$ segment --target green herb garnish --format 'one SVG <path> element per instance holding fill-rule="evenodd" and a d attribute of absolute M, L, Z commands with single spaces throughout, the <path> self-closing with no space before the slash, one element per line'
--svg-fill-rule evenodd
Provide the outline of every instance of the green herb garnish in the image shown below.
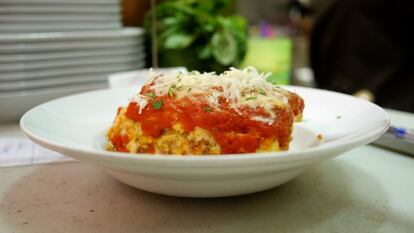
<path fill-rule="evenodd" d="M 147 93 L 146 95 L 151 98 L 153 99 L 155 96 L 155 94 L 153 93 Z"/>
<path fill-rule="evenodd" d="M 173 85 L 169 87 L 168 92 L 168 96 L 173 97 L 174 95 L 174 91 L 176 88 L 175 87 L 177 86 Z"/>
<path fill-rule="evenodd" d="M 155 110 L 159 110 L 163 105 L 163 100 L 155 100 L 157 101 L 153 101 L 152 104 L 152 105 Z"/>
<path fill-rule="evenodd" d="M 254 99 L 257 99 L 257 97 L 253 96 L 249 96 L 251 97 L 248 97 L 247 96 L 246 101 Z"/>
<path fill-rule="evenodd" d="M 265 91 L 262 89 L 257 90 L 259 91 L 259 94 L 264 95 L 266 95 Z"/>
<path fill-rule="evenodd" d="M 212 110 L 213 109 L 209 106 L 207 106 L 202 109 L 206 112 L 211 112 Z"/>

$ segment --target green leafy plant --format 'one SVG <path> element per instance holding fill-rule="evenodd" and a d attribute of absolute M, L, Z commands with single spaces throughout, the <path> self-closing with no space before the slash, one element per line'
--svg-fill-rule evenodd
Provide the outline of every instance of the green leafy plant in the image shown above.
<path fill-rule="evenodd" d="M 219 13 L 228 5 L 228 0 L 166 0 L 157 5 L 154 12 L 148 12 L 144 25 L 149 39 L 151 35 L 151 14 L 155 12 L 157 20 L 157 28 L 159 61 L 161 66 L 186 66 L 190 69 L 195 69 L 203 71 L 214 70 L 219 72 L 224 70 L 231 66 L 237 66 L 242 60 L 246 52 L 247 46 L 247 27 L 244 18 L 236 15 L 226 16 Z"/>

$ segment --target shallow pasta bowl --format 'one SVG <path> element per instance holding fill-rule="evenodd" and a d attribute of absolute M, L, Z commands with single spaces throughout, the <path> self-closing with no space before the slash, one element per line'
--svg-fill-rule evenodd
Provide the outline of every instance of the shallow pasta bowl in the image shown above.
<path fill-rule="evenodd" d="M 239 154 L 224 155 L 180 156 L 140 154 L 133 154 L 105 151 L 105 132 L 111 125 L 118 106 L 125 105 L 137 88 L 115 89 L 89 92 L 65 97 L 42 104 L 27 112 L 21 119 L 20 124 L 23 131 L 31 140 L 45 147 L 76 159 L 102 167 L 112 176 L 125 183 L 140 189 L 161 194 L 190 197 L 217 197 L 238 195 L 256 192 L 272 188 L 287 182 L 297 176 L 311 165 L 326 159 L 334 157 L 351 149 L 371 142 L 380 136 L 389 127 L 389 119 L 385 111 L 374 104 L 343 94 L 315 89 L 287 86 L 286 88 L 296 92 L 304 98 L 306 104 L 303 121 L 295 124 L 293 140 L 288 151 L 267 153 Z"/>

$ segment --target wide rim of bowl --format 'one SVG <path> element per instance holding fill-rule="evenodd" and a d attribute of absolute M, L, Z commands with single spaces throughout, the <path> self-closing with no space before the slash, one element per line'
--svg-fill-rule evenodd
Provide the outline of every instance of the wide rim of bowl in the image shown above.
<path fill-rule="evenodd" d="M 303 87 L 287 86 L 293 89 L 303 89 L 345 96 L 345 98 L 352 98 L 357 101 L 375 108 L 383 117 L 382 121 L 358 132 L 346 136 L 315 147 L 307 148 L 299 150 L 289 151 L 271 152 L 247 154 L 208 155 L 201 155 L 179 156 L 170 155 L 136 154 L 117 152 L 111 152 L 103 150 L 99 150 L 92 147 L 80 148 L 73 147 L 49 140 L 37 135 L 30 130 L 30 126 L 25 123 L 26 119 L 30 117 L 31 112 L 40 107 L 44 106 L 53 101 L 58 101 L 63 98 L 71 98 L 72 96 L 105 91 L 101 90 L 67 96 L 44 103 L 26 112 L 20 120 L 20 126 L 25 135 L 26 135 L 34 141 L 50 149 L 69 154 L 76 154 L 94 160 L 100 160 L 111 161 L 122 160 L 134 162 L 149 162 L 153 164 L 159 163 L 160 166 L 167 166 L 161 162 L 168 162 L 168 165 L 179 166 L 186 166 L 193 162 L 202 162 L 207 166 L 216 165 L 215 161 L 220 161 L 226 164 L 229 162 L 241 161 L 256 164 L 263 164 L 263 161 L 294 162 L 302 160 L 313 160 L 319 157 L 324 157 L 335 156 L 335 153 L 341 153 L 358 146 L 366 144 L 375 140 L 387 130 L 390 124 L 390 119 L 387 113 L 380 107 L 374 104 L 345 94 L 324 90 Z"/>

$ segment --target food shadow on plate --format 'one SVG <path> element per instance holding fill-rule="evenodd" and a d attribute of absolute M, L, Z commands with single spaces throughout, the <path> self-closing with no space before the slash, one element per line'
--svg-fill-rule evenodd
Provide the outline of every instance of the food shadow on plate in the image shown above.
<path fill-rule="evenodd" d="M 308 169 L 304 173 L 285 185 L 263 192 L 236 197 L 203 199 L 171 197 L 149 193 L 124 185 L 106 174 L 103 170 L 90 165 L 75 163 L 49 165 L 36 168 L 12 184 L 0 201 L 0 220 L 9 226 L 10 231 L 26 233 L 85 232 L 223 232 L 266 232 L 278 230 L 278 232 L 306 232 L 310 231 L 321 232 L 335 229 L 339 232 L 356 232 L 363 228 L 372 233 L 378 230 L 385 218 L 385 211 L 389 203 L 382 203 L 380 209 L 374 200 L 387 200 L 383 189 L 376 181 L 361 169 L 341 160 L 330 160 Z M 362 179 L 369 180 L 370 187 L 365 187 L 378 196 L 370 203 L 362 202 L 357 196 L 353 196 L 353 181 L 348 177 L 352 172 Z"/>

